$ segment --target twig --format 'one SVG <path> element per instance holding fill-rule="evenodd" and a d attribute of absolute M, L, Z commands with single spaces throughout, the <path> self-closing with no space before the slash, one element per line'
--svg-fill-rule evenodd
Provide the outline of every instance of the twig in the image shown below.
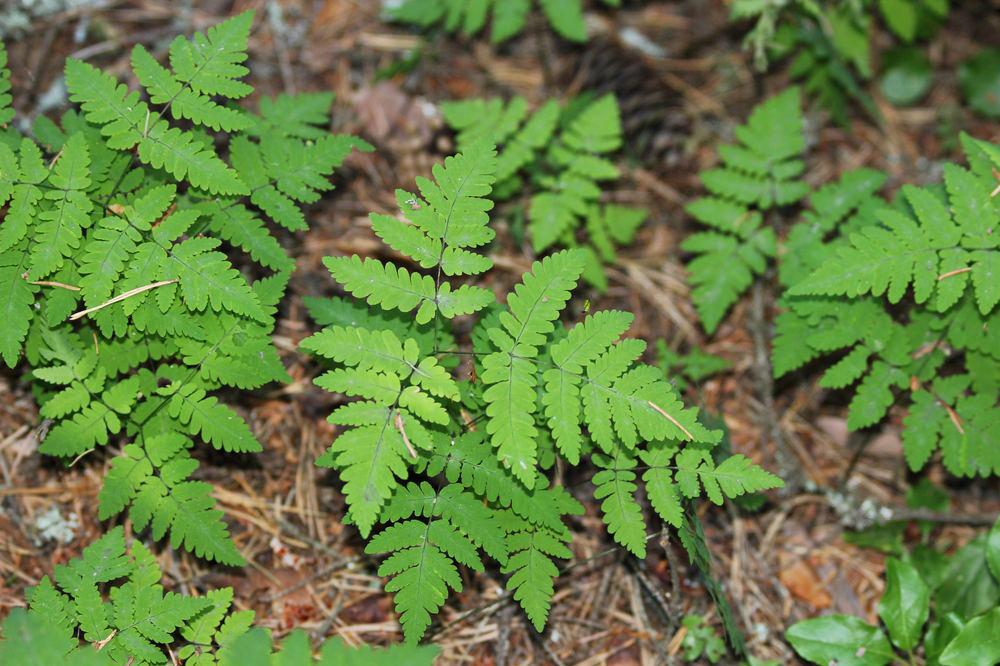
<path fill-rule="evenodd" d="M 973 269 L 970 267 L 964 267 L 964 268 L 953 270 L 940 275 L 936 279 L 940 281 L 950 277 L 968 272 L 969 272 Z"/>
<path fill-rule="evenodd" d="M 43 281 L 45 280 L 35 281 L 27 280 L 28 273 L 26 271 L 21 277 L 29 284 L 41 286 L 48 286 L 61 288 L 73 291 L 81 291 L 80 287 L 59 282 L 53 281 Z"/>
<path fill-rule="evenodd" d="M 695 439 L 693 435 L 672 416 L 656 404 L 649 400 L 647 400 L 647 404 L 666 418 L 686 435 L 688 439 L 693 441 Z"/>
<path fill-rule="evenodd" d="M 129 298 L 140 293 L 156 288 L 178 282 L 177 278 L 157 282 L 132 289 L 97 306 L 80 311 L 70 315 L 69 320 L 73 321 L 111 305 Z"/>
<path fill-rule="evenodd" d="M 529 635 L 542 650 L 555 666 L 565 666 L 564 662 L 555 654 L 549 646 L 544 636 L 532 631 L 528 631 Z"/>
<path fill-rule="evenodd" d="M 769 336 L 767 319 L 765 315 L 766 287 L 762 277 L 755 281 L 752 289 L 751 330 L 754 346 L 753 369 L 760 402 L 765 436 L 774 442 L 779 466 L 786 483 L 786 492 L 791 494 L 801 486 L 803 481 L 803 472 L 783 433 L 777 417 L 773 394 L 774 388 L 771 366 L 769 356 Z"/>
<path fill-rule="evenodd" d="M 653 649 L 657 651 L 658 663 L 667 664 L 670 660 L 664 641 L 660 640 L 661 633 L 654 628 L 645 611 L 641 596 L 644 592 L 653 602 L 660 615 L 666 622 L 670 623 L 670 611 L 660 589 L 640 568 L 641 563 L 630 560 L 633 577 L 633 603 L 637 618 L 645 629 L 649 636 L 648 642 L 652 643 Z"/>
<path fill-rule="evenodd" d="M 679 571 L 679 565 L 672 549 L 668 527 L 664 527 L 660 534 L 659 543 L 665 554 L 669 568 L 671 587 L 667 607 L 669 611 L 668 624 L 666 634 L 671 635 L 675 632 L 683 611 Z"/>
<path fill-rule="evenodd" d="M 510 645 L 510 627 L 513 614 L 513 606 L 509 604 L 503 607 L 501 611 L 501 616 L 498 625 L 498 635 L 496 643 L 495 666 L 507 666 L 507 661 Z"/>
<path fill-rule="evenodd" d="M 413 447 L 405 430 L 402 414 L 400 411 L 396 411 L 395 418 L 395 424 L 401 435 L 404 443 L 410 455 L 413 459 L 417 459 L 418 455 Z"/>

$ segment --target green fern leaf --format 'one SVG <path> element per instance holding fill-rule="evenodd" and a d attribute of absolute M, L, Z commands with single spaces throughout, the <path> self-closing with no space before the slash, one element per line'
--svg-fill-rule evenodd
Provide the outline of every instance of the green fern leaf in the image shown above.
<path fill-rule="evenodd" d="M 168 403 L 167 411 L 169 415 L 185 425 L 192 435 L 200 435 L 202 439 L 219 449 L 231 452 L 258 452 L 263 449 L 250 430 L 245 421 L 213 396 L 206 396 L 205 390 L 193 384 L 188 384 L 173 394 Z"/>
<path fill-rule="evenodd" d="M 151 103 L 168 105 L 173 118 L 179 120 L 184 119 L 219 130 L 230 132 L 249 128 L 253 123 L 240 111 L 222 106 L 216 103 L 208 96 L 199 93 L 179 81 L 165 68 L 156 61 L 142 45 L 137 45 L 132 50 L 131 59 L 132 69 L 139 81 L 149 94 Z"/>
<path fill-rule="evenodd" d="M 50 274 L 62 266 L 65 258 L 73 253 L 80 245 L 83 228 L 90 226 L 91 201 L 84 193 L 91 185 L 90 170 L 90 155 L 85 138 L 80 134 L 73 134 L 67 141 L 48 181 L 52 189 L 46 190 L 44 198 L 54 202 L 54 207 L 40 212 L 38 216 L 39 222 L 36 231 L 36 243 L 32 249 L 30 279 L 37 280 Z"/>
<path fill-rule="evenodd" d="M 684 512 L 681 502 L 681 495 L 676 483 L 674 482 L 672 465 L 674 458 L 678 451 L 677 447 L 663 442 L 656 442 L 651 444 L 647 450 L 638 452 L 642 461 L 648 468 L 643 475 L 647 495 L 654 510 L 666 523 L 679 529 L 684 523 Z"/>
<path fill-rule="evenodd" d="M 365 552 L 376 554 L 393 553 L 379 568 L 379 576 L 393 576 L 385 588 L 388 592 L 396 592 L 395 603 L 407 641 L 412 643 L 418 641 L 430 623 L 430 614 L 440 608 L 447 596 L 448 587 L 457 592 L 462 591 L 462 582 L 453 561 L 459 561 L 478 570 L 482 569 L 473 544 L 442 520 L 425 523 L 416 519 L 393 525 L 371 539 Z"/>
<path fill-rule="evenodd" d="M 508 311 L 502 313 L 499 320 L 503 328 L 490 328 L 490 336 L 500 350 L 483 359 L 484 372 L 482 379 L 489 386 L 483 394 L 487 401 L 487 429 L 500 460 L 527 488 L 534 485 L 537 446 L 533 415 L 537 404 L 533 364 L 527 359 L 538 354 L 537 347 L 545 343 L 546 335 L 554 329 L 553 322 L 568 299 L 582 270 L 582 255 L 578 252 L 562 251 L 534 264 L 531 273 L 527 274 L 508 299 Z"/>
<path fill-rule="evenodd" d="M 908 377 L 901 371 L 882 361 L 876 361 L 872 365 L 870 373 L 860 383 L 856 394 L 849 407 L 848 426 L 852 431 L 873 424 L 882 418 L 894 400 L 891 388 L 895 386 L 905 389 L 908 385 Z"/>
<path fill-rule="evenodd" d="M 14 111 L 12 107 L 12 103 L 13 99 L 10 93 L 11 88 L 10 75 L 7 52 L 4 44 L 0 41 L 0 127 L 6 126 L 14 117 Z"/>
<path fill-rule="evenodd" d="M 116 80 L 87 63 L 70 58 L 66 63 L 65 77 L 71 100 L 80 103 L 88 120 L 100 127 L 109 147 L 120 150 L 129 150 L 138 144 L 138 155 L 142 161 L 156 168 L 163 168 L 177 179 L 187 178 L 193 185 L 213 193 L 228 194 L 242 194 L 247 192 L 247 188 L 234 171 L 223 163 L 212 150 L 196 139 L 194 134 L 170 127 L 167 122 L 153 113 L 145 103 L 140 101 L 136 92 L 129 93 L 126 86 L 118 84 Z"/>
<path fill-rule="evenodd" d="M 235 204 L 222 206 L 217 202 L 208 202 L 198 209 L 207 221 L 207 229 L 230 244 L 247 252 L 253 260 L 264 266 L 280 272 L 291 271 L 294 267 L 294 260 L 290 258 L 275 238 L 270 234 L 260 218 L 243 205 Z"/>
<path fill-rule="evenodd" d="M 409 312 L 419 307 L 416 317 L 417 323 L 426 323 L 432 318 L 434 311 L 435 288 L 433 278 L 411 273 L 404 268 L 397 268 L 391 264 L 385 264 L 375 259 L 367 259 L 363 261 L 357 255 L 350 257 L 324 257 L 324 263 L 334 278 L 356 297 L 364 299 L 371 305 L 378 305 L 387 310 L 397 309 L 403 312 Z"/>
<path fill-rule="evenodd" d="M 525 611 L 537 631 L 544 629 L 554 591 L 553 582 L 560 572 L 552 560 L 556 558 L 566 559 L 572 557 L 572 553 L 566 545 L 571 539 L 570 532 L 563 527 L 556 529 L 535 525 L 510 511 L 500 514 L 508 534 L 507 543 L 510 556 L 502 571 L 510 575 L 506 587 L 514 592 L 514 597 Z M 564 513 L 579 513 L 583 507 L 560 489 L 553 489 L 548 499 L 558 504 Z"/>
<path fill-rule="evenodd" d="M 33 316 L 32 305 L 38 287 L 29 284 L 22 276 L 27 266 L 11 265 L 2 265 L 13 259 L 0 254 L 0 355 L 9 368 L 14 368 L 20 356 L 21 348 Z"/>
<path fill-rule="evenodd" d="M 387 419 L 385 423 L 358 427 L 339 434 L 319 464 L 326 460 L 341 470 L 340 476 L 344 484 L 344 492 L 353 518 L 363 536 L 367 537 L 376 521 L 382 506 L 389 497 L 398 480 L 406 480 L 407 466 L 405 459 L 408 455 L 399 429 Z"/>
<path fill-rule="evenodd" d="M 734 455 L 727 458 L 716 467 L 704 461 L 697 472 L 710 500 L 721 505 L 723 496 L 733 498 L 745 494 L 779 487 L 783 484 L 778 477 L 764 470 L 742 455 Z"/>
<path fill-rule="evenodd" d="M 215 508 L 215 500 L 211 497 L 212 485 L 201 482 L 191 481 L 176 485 L 167 499 L 177 504 L 171 527 L 171 547 L 176 549 L 182 547 L 200 557 L 235 566 L 243 566 L 245 561 L 230 539 L 226 525 L 222 520 L 222 512 Z"/>
<path fill-rule="evenodd" d="M 182 83 L 205 95 L 220 95 L 231 98 L 241 98 L 252 92 L 252 87 L 237 80 L 250 72 L 242 63 L 246 60 L 249 33 L 253 18 L 253 12 L 244 12 L 208 29 L 207 34 L 197 33 L 189 40 L 179 36 L 172 42 L 169 50 L 170 62 L 176 78 Z"/>
<path fill-rule="evenodd" d="M 601 154 L 613 152 L 621 146 L 621 121 L 617 103 L 614 96 L 609 94 L 602 97 L 586 107 L 570 124 L 562 137 L 568 147 L 581 153 Z"/>
<path fill-rule="evenodd" d="M 172 248 L 170 256 L 161 269 L 160 280 L 177 280 L 180 285 L 180 291 L 185 303 L 191 310 L 202 311 L 209 307 L 214 311 L 226 310 L 232 313 L 251 317 L 259 321 L 268 321 L 268 315 L 261 306 L 258 298 L 241 274 L 231 266 L 223 253 L 210 251 L 219 245 L 219 240 L 208 238 L 193 238 L 182 242 Z"/>
<path fill-rule="evenodd" d="M 256 129 L 261 132 L 275 132 L 304 139 L 318 139 L 328 134 L 324 128 L 318 127 L 327 123 L 334 96 L 332 92 L 310 92 L 291 95 L 283 93 L 275 97 L 265 97 L 261 99 L 259 111 L 260 119 Z"/>
<path fill-rule="evenodd" d="M 617 469 L 604 469 L 595 474 L 592 480 L 595 486 L 594 498 L 602 501 L 601 509 L 608 531 L 617 542 L 639 558 L 645 558 L 646 552 L 645 545 L 646 541 L 645 524 L 640 507 L 635 498 L 636 484 L 634 483 L 636 476 L 634 472 L 616 468 L 633 466 L 635 461 L 624 457 L 609 462 Z"/>

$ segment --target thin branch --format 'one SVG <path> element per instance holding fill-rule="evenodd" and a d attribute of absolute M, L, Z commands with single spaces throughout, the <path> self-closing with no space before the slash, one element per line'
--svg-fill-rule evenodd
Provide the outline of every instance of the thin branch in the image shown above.
<path fill-rule="evenodd" d="M 963 267 L 965 268 L 958 269 L 951 271 L 945 273 L 938 276 L 937 279 L 939 281 L 961 274 L 971 271 L 973 269 L 970 267 Z"/>
<path fill-rule="evenodd" d="M 417 453 L 412 445 L 404 427 L 403 417 L 401 412 L 397 410 L 395 414 L 395 425 L 401 434 L 404 443 L 409 453 L 413 459 L 417 459 L 418 457 Z"/>
<path fill-rule="evenodd" d="M 29 284 L 44 286 L 56 287 L 72 291 L 81 291 L 80 287 L 59 282 L 42 280 L 36 281 L 27 280 L 28 273 L 26 271 L 21 277 Z"/>
<path fill-rule="evenodd" d="M 129 298 L 140 293 L 156 288 L 178 282 L 177 278 L 149 284 L 130 290 L 99 305 L 91 308 L 74 313 L 69 317 L 69 321 L 73 321 L 111 305 Z"/>
<path fill-rule="evenodd" d="M 682 425 L 672 416 L 656 404 L 649 400 L 647 400 L 647 404 L 666 418 L 686 435 L 688 439 L 694 441 L 695 437 Z"/>

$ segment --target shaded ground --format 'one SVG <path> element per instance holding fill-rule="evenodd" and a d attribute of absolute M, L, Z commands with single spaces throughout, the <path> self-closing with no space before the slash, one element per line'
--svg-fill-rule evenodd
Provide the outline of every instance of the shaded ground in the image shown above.
<path fill-rule="evenodd" d="M 594 309 L 617 307 L 637 313 L 634 333 L 684 352 L 697 347 L 730 360 L 733 368 L 689 392 L 688 399 L 725 416 L 734 448 L 773 471 L 803 482 L 754 513 L 704 504 L 700 510 L 718 577 L 723 581 L 755 656 L 795 661 L 780 634 L 792 622 L 828 609 L 875 618 L 874 603 L 882 593 L 882 555 L 846 544 L 842 533 L 859 519 L 857 510 L 835 510 L 831 496 L 900 507 L 908 484 L 899 437 L 900 412 L 877 432 L 847 437 L 844 395 L 819 389 L 809 370 L 776 383 L 771 406 L 762 377 L 772 298 L 767 287 L 737 305 L 714 336 L 705 338 L 688 298 L 679 243 L 691 227 L 681 205 L 701 192 L 695 174 L 714 160 L 714 148 L 765 94 L 786 85 L 779 75 L 756 79 L 738 43 L 747 26 L 730 26 L 722 0 L 626 3 L 622 11 L 593 13 L 594 29 L 605 35 L 586 49 L 566 46 L 539 24 L 498 50 L 479 39 L 420 36 L 380 21 L 371 1 L 279 2 L 108 2 L 98 11 L 79 10 L 37 18 L 30 33 L 8 41 L 17 109 L 30 115 L 60 102 L 58 76 L 65 55 L 80 56 L 125 76 L 129 48 L 138 41 L 161 54 L 175 33 L 207 28 L 220 17 L 249 7 L 259 11 L 251 41 L 251 81 L 261 94 L 318 90 L 337 92 L 333 128 L 368 138 L 378 148 L 374 154 L 353 157 L 337 175 L 337 190 L 307 213 L 312 231 L 282 239 L 299 262 L 275 337 L 294 383 L 233 397 L 266 449 L 256 458 L 205 457 L 199 475 L 214 484 L 239 546 L 251 564 L 243 570 L 209 567 L 185 554 L 157 547 L 169 584 L 186 591 L 232 585 L 238 606 L 256 610 L 259 622 L 280 634 L 296 626 L 356 642 L 392 642 L 401 638 L 390 601 L 355 531 L 340 525 L 343 507 L 336 480 L 311 464 L 334 434 L 324 418 L 334 405 L 332 396 L 310 386 L 316 368 L 294 348 L 312 330 L 301 297 L 332 294 L 335 286 L 320 261 L 324 255 L 381 252 L 367 221 L 368 211 L 392 212 L 395 187 L 407 187 L 451 150 L 451 137 L 440 128 L 436 103 L 462 97 L 522 94 L 534 103 L 611 80 L 623 101 L 663 109 L 662 118 L 630 134 L 631 145 L 656 145 L 622 160 L 628 176 L 607 197 L 646 206 L 653 213 L 633 246 L 624 251 L 605 296 L 592 295 Z M 503 580 L 495 570 L 469 580 L 462 595 L 453 595 L 430 632 L 444 647 L 443 663 L 656 664 L 678 655 L 684 631 L 664 616 L 681 608 L 719 623 L 711 600 L 674 543 L 652 548 L 645 563 L 626 557 L 607 536 L 583 475 L 566 483 L 589 511 L 576 522 L 571 572 L 559 579 L 548 631 L 539 637 L 510 603 L 497 603 Z M 93 511 L 105 460 L 94 453 L 67 470 L 36 452 L 41 429 L 28 384 L 14 371 L 0 374 L 0 616 L 23 602 L 23 589 L 74 555 L 103 531 Z M 989 2 L 968 2 L 955 7 L 930 54 L 937 73 L 934 90 L 921 107 L 900 111 L 883 104 L 884 130 L 858 114 L 850 130 L 831 126 L 821 115 L 811 115 L 808 181 L 821 184 L 846 168 L 869 165 L 888 171 L 893 183 L 934 181 L 960 127 L 997 142 L 998 128 L 967 116 L 956 100 L 954 66 L 1000 32 L 1000 12 L 983 11 Z M 950 487 L 955 514 L 997 514 L 1000 504 L 997 482 L 962 484 L 933 467 L 929 477 Z M 530 262 L 530 248 L 516 247 L 501 216 L 495 270 L 489 279 L 512 285 Z M 38 520 L 53 509 L 80 522 L 68 544 L 40 537 Z M 962 543 L 974 533 L 958 521 L 937 526 L 933 539 L 943 547 Z M 623 43 L 620 36 L 633 27 L 663 51 L 655 58 Z M 415 69 L 372 83 L 417 47 L 424 52 Z M 678 563 L 679 594 L 672 595 L 671 561 Z M 614 74 L 641 67 L 631 78 Z"/>

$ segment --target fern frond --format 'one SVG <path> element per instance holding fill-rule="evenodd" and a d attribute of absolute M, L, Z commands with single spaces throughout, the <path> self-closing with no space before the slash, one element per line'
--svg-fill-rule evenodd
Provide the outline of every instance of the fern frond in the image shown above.
<path fill-rule="evenodd" d="M 139 99 L 138 93 L 129 91 L 126 86 L 87 63 L 70 58 L 66 61 L 65 77 L 71 100 L 80 103 L 87 119 L 100 127 L 102 135 L 107 136 L 107 146 L 120 150 L 128 150 L 138 145 L 138 155 L 142 161 L 156 168 L 163 168 L 177 179 L 187 178 L 193 185 L 213 193 L 228 194 L 244 194 L 249 190 L 234 171 L 218 158 L 213 150 L 196 139 L 194 134 L 173 128 Z"/>
<path fill-rule="evenodd" d="M 694 288 L 692 297 L 707 332 L 713 332 L 729 309 L 752 283 L 754 275 L 760 274 L 766 269 L 767 261 L 775 256 L 777 247 L 776 240 L 771 228 L 758 229 L 747 239 L 712 233 L 699 233 L 689 236 L 682 244 L 682 250 L 699 255 L 687 265 Z"/>
<path fill-rule="evenodd" d="M 118 433 L 121 429 L 121 420 L 119 415 L 129 411 L 138 394 L 138 379 L 132 378 L 114 385 L 104 391 L 99 400 L 95 400 L 85 407 L 71 419 L 62 421 L 49 432 L 39 449 L 42 453 L 66 457 L 78 455 L 90 449 L 108 442 L 109 435 Z"/>
<path fill-rule="evenodd" d="M 240 111 L 219 105 L 208 96 L 179 81 L 173 74 L 157 62 L 142 45 L 137 45 L 132 50 L 131 59 L 132 69 L 139 81 L 146 90 L 153 104 L 169 105 L 169 109 L 174 119 L 179 120 L 185 119 L 218 130 L 229 132 L 248 129 L 253 122 Z"/>
<path fill-rule="evenodd" d="M 568 148 L 581 153 L 595 155 L 613 152 L 620 147 L 622 140 L 621 121 L 617 101 L 613 95 L 609 94 L 603 96 L 587 106 L 572 121 L 562 134 L 562 138 Z M 594 179 L 602 178 L 614 178 L 617 174 L 617 169 L 615 174 L 591 175 Z M 581 166 L 577 166 L 582 174 L 592 170 Z M 583 165 L 589 164 L 584 160 Z M 602 167 L 599 171 L 605 171 Z"/>
<path fill-rule="evenodd" d="M 14 111 L 12 107 L 12 103 L 13 99 L 10 93 L 11 88 L 10 75 L 7 52 L 4 44 L 0 41 L 0 127 L 4 127 L 14 118 Z"/>
<path fill-rule="evenodd" d="M 375 259 L 362 259 L 355 255 L 351 257 L 325 257 L 324 263 L 334 278 L 356 297 L 365 300 L 371 305 L 378 305 L 386 310 L 398 309 L 402 312 L 409 312 L 417 308 L 416 321 L 421 324 L 430 321 L 435 311 L 435 289 L 434 280 L 429 276 L 411 273 L 404 268 L 398 268 L 391 264 L 385 264 Z"/>
<path fill-rule="evenodd" d="M 507 511 L 499 513 L 507 535 L 507 545 L 510 556 L 502 571 L 511 575 L 507 583 L 507 588 L 513 590 L 514 596 L 526 613 L 536 630 L 541 631 L 547 619 L 551 600 L 554 593 L 553 581 L 560 574 L 552 558 L 565 559 L 572 557 L 572 553 L 567 546 L 571 539 L 569 531 L 561 524 L 557 527 L 536 525 L 513 512 Z M 546 500 L 552 503 L 563 516 L 582 513 L 582 506 L 562 489 L 557 487 L 549 490 L 536 491 L 548 496 Z"/>
<path fill-rule="evenodd" d="M 393 576 L 385 588 L 388 592 L 396 592 L 395 603 L 407 642 L 417 642 L 430 623 L 430 614 L 437 611 L 446 599 L 449 587 L 459 593 L 462 589 L 461 579 L 455 566 L 456 561 L 477 570 L 482 569 L 474 544 L 444 520 L 425 521 L 409 520 L 391 526 L 371 539 L 366 548 L 366 552 L 376 554 L 393 553 L 379 568 L 379 576 Z"/>
<path fill-rule="evenodd" d="M 527 488 L 534 485 L 537 446 L 533 414 L 537 405 L 534 365 L 528 360 L 538 354 L 538 347 L 546 343 L 546 335 L 554 330 L 553 322 L 566 302 L 582 271 L 582 257 L 579 252 L 562 251 L 532 265 L 532 270 L 508 297 L 508 310 L 500 314 L 499 321 L 503 328 L 497 327 L 489 330 L 490 337 L 499 350 L 483 359 L 483 382 L 489 386 L 484 393 L 489 420 L 486 427 L 499 458 Z"/>
<path fill-rule="evenodd" d="M 230 452 L 260 452 L 262 448 L 243 419 L 213 396 L 207 396 L 205 390 L 190 382 L 172 394 L 167 404 L 167 411 L 170 416 L 185 425 L 191 435 L 198 436 L 218 449 Z"/>
<path fill-rule="evenodd" d="M 990 442 L 991 432 L 1000 414 L 1000 408 L 987 392 L 969 396 L 960 394 L 968 385 L 969 377 L 959 375 L 935 381 L 934 391 L 920 390 L 912 394 L 912 404 L 904 421 L 904 451 L 908 465 L 914 471 L 921 469 L 935 451 L 940 448 L 943 462 L 950 472 L 958 476 L 993 475 L 1000 473 L 1000 459 Z"/>
<path fill-rule="evenodd" d="M 791 88 L 757 106 L 745 125 L 733 130 L 741 145 L 721 145 L 718 150 L 725 167 L 701 172 L 701 179 L 712 196 L 695 200 L 685 210 L 703 224 L 713 227 L 717 231 L 697 233 L 688 237 L 681 248 L 697 256 L 687 266 L 694 286 L 692 297 L 707 332 L 713 333 L 725 314 L 758 275 L 765 271 L 769 259 L 775 257 L 777 250 L 773 229 L 764 225 L 761 210 L 792 203 L 803 197 L 808 191 L 806 184 L 798 178 L 805 167 L 799 157 L 805 147 L 798 89 Z"/>
<path fill-rule="evenodd" d="M 208 202 L 199 207 L 198 211 L 206 222 L 206 228 L 217 236 L 230 244 L 243 250 L 255 261 L 266 267 L 282 272 L 294 269 L 294 262 L 268 230 L 260 218 L 245 206 L 239 204 L 221 205 L 217 202 Z"/>
<path fill-rule="evenodd" d="M 238 80 L 250 72 L 242 63 L 247 59 L 248 37 L 254 13 L 247 11 L 210 27 L 205 34 L 198 32 L 189 40 L 179 36 L 171 43 L 169 51 L 170 63 L 176 77 L 182 83 L 205 95 L 220 95 L 231 98 L 241 98 L 252 92 L 252 87 Z"/>
<path fill-rule="evenodd" d="M 334 96 L 332 92 L 310 92 L 294 94 L 281 93 L 276 97 L 266 97 L 261 99 L 258 122 L 251 133 L 264 133 L 273 132 L 308 140 L 320 138 L 327 135 L 326 131 L 320 127 L 329 121 L 329 115 Z"/>
<path fill-rule="evenodd" d="M 639 505 L 635 497 L 637 487 L 635 483 L 636 474 L 627 468 L 634 466 L 635 460 L 623 456 L 601 460 L 602 465 L 610 468 L 600 470 L 593 476 L 592 481 L 595 487 L 594 494 L 595 499 L 602 500 L 601 507 L 603 518 L 609 532 L 617 542 L 639 558 L 645 558 L 646 552 L 645 522 Z"/>
<path fill-rule="evenodd" d="M 37 241 L 32 249 L 30 279 L 38 280 L 59 269 L 63 264 L 64 258 L 72 254 L 80 245 L 83 229 L 90 226 L 92 203 L 84 192 L 91 186 L 90 169 L 90 155 L 85 138 L 79 133 L 72 135 L 67 141 L 60 157 L 56 162 L 47 183 L 53 188 L 45 191 L 44 199 L 53 201 L 54 207 L 40 212 L 38 216 L 39 222 L 35 231 Z"/>
<path fill-rule="evenodd" d="M 22 276 L 28 265 L 13 263 L 14 257 L 8 257 L 4 254 L 0 254 L 0 355 L 9 368 L 13 368 L 19 359 L 22 345 L 33 317 L 32 306 L 38 287 L 27 282 Z M 22 257 L 26 260 L 26 255 L 22 252 Z M 13 265 L 3 265 L 10 261 Z"/>
<path fill-rule="evenodd" d="M 988 314 L 1000 299 L 1000 291 L 995 288 L 1000 243 L 985 230 L 1000 222 L 1000 209 L 992 198 L 989 186 L 962 168 L 952 165 L 946 172 L 948 202 L 928 190 L 907 185 L 902 190 L 908 208 L 904 211 L 884 209 L 875 213 L 880 225 L 866 226 L 850 236 L 850 244 L 839 247 L 836 254 L 789 290 L 790 295 L 844 295 L 851 298 L 861 295 L 886 296 L 890 303 L 898 303 L 912 284 L 914 301 L 919 304 L 930 301 L 935 310 L 942 311 L 959 299 L 966 286 L 964 272 L 971 272 L 973 290 L 981 313 Z"/>
<path fill-rule="evenodd" d="M 162 265 L 159 276 L 160 280 L 177 280 L 184 302 L 191 310 L 202 311 L 209 307 L 216 311 L 224 310 L 240 315 L 248 316 L 259 321 L 267 321 L 267 314 L 260 304 L 259 299 L 236 269 L 232 267 L 223 253 L 211 251 L 219 245 L 219 240 L 208 238 L 193 238 L 181 242 L 173 247 L 167 260 Z"/>

